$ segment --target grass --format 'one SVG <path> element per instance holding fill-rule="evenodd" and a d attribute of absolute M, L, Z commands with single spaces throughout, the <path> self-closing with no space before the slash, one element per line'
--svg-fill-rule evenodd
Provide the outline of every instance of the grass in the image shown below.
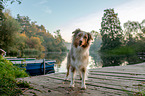
<path fill-rule="evenodd" d="M 25 81 L 18 81 L 17 84 L 18 87 L 23 88 L 27 88 L 32 89 L 34 88 L 30 86 L 29 83 L 28 83 Z"/>
<path fill-rule="evenodd" d="M 17 78 L 27 77 L 28 75 L 25 71 L 24 69 L 20 69 L 20 68 L 16 66 L 12 66 L 14 65 L 9 61 L 1 56 L 0 57 L 0 73 L 1 71 L 0 78 L 0 94 L 3 96 L 14 96 L 22 93 L 22 89 L 21 91 L 20 87 L 29 87 L 27 83 L 25 82 L 21 82 L 21 83 L 16 81 L 16 77 Z M 22 85 L 24 86 L 19 86 Z"/>
<path fill-rule="evenodd" d="M 134 48 L 126 46 L 120 46 L 122 47 L 115 48 L 111 50 L 105 50 L 100 52 L 107 53 L 107 55 L 132 55 L 136 53 L 134 49 Z"/>
<path fill-rule="evenodd" d="M 135 88 L 139 91 L 136 92 L 135 91 L 133 95 L 136 96 L 145 96 L 145 86 L 142 84 L 136 84 L 138 85 L 132 85 L 137 87 Z"/>

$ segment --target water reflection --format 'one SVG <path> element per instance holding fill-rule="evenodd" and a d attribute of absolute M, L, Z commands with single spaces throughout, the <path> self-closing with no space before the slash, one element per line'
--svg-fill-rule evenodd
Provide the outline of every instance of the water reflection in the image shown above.
<path fill-rule="evenodd" d="M 66 72 L 66 68 L 67 58 L 66 56 L 63 61 L 59 64 L 55 64 L 55 72 Z"/>
<path fill-rule="evenodd" d="M 98 68 L 102 68 L 103 66 L 101 58 L 99 54 L 90 54 L 89 62 L 88 69 Z"/>
<path fill-rule="evenodd" d="M 58 65 L 62 66 L 60 65 L 65 58 L 67 54 L 67 52 L 48 52 L 46 53 L 45 54 L 45 59 L 52 60 L 56 60 L 56 64 L 60 64 Z"/>
<path fill-rule="evenodd" d="M 98 66 L 98 64 L 103 66 L 101 67 L 114 66 L 124 66 L 128 64 L 134 64 L 139 63 L 144 61 L 138 57 L 140 56 L 136 55 L 110 55 L 98 53 L 99 54 L 90 54 L 95 62 L 96 66 Z"/>
<path fill-rule="evenodd" d="M 55 72 L 66 72 L 66 67 L 67 57 L 66 59 L 67 55 L 67 52 L 47 52 L 49 53 L 45 53 L 45 59 L 52 60 L 56 60 L 55 68 Z"/>
<path fill-rule="evenodd" d="M 91 53 L 89 59 L 90 63 L 89 61 L 88 69 L 99 68 L 110 66 L 124 66 L 130 64 L 134 64 L 139 63 L 144 61 L 142 59 L 141 60 L 139 56 L 135 55 L 123 55 L 119 56 L 111 55 L 111 56 L 109 55 L 98 53 L 97 54 Z M 55 52 L 50 52 L 46 54 L 45 55 L 45 59 L 54 60 L 56 60 L 55 68 L 55 72 L 66 72 L 67 55 L 67 52 L 63 53 Z"/>

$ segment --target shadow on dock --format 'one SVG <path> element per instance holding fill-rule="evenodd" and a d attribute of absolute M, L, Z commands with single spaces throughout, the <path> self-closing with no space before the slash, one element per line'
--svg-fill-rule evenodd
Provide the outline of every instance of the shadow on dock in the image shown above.
<path fill-rule="evenodd" d="M 88 80 L 86 81 L 87 89 L 85 90 L 81 90 L 80 85 L 81 87 L 81 81 L 79 80 L 79 76 L 76 76 L 75 87 L 73 88 L 69 88 L 69 85 L 70 81 L 65 81 L 63 80 L 65 75 L 65 73 L 58 73 L 50 74 L 42 76 L 38 76 L 32 77 L 23 78 L 23 80 L 30 82 L 31 86 L 32 86 L 38 90 L 40 90 L 39 92 L 35 90 L 35 93 L 39 96 L 39 95 L 44 96 L 87 96 L 120 96 L 137 95 L 142 92 L 144 92 L 144 93 L 141 94 L 145 94 L 145 67 L 145 63 L 139 63 L 141 64 L 123 66 L 105 67 L 106 68 L 91 69 L 89 73 Z M 31 90 L 28 90 L 23 93 L 25 94 L 31 94 L 29 91 Z"/>

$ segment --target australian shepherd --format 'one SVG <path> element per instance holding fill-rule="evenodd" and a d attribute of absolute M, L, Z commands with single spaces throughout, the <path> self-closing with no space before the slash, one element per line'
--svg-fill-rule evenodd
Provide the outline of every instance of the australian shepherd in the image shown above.
<path fill-rule="evenodd" d="M 67 71 L 66 75 L 65 80 L 67 80 L 69 73 L 69 71 L 70 69 L 71 79 L 70 87 L 74 87 L 74 79 L 76 71 L 79 72 L 80 76 L 81 80 L 82 78 L 82 83 L 81 87 L 82 89 L 86 89 L 85 81 L 87 72 L 87 67 L 89 60 L 88 61 L 89 57 L 89 52 L 90 44 L 92 39 L 92 35 L 89 33 L 82 31 L 79 29 L 75 30 L 73 33 L 73 37 L 71 47 L 71 49 L 68 54 L 67 59 Z"/>

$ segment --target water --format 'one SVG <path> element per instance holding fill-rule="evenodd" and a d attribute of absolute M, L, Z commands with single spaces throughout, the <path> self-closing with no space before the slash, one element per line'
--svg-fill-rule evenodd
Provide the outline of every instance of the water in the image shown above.
<path fill-rule="evenodd" d="M 99 54 L 90 54 L 89 59 L 89 64 L 87 68 L 89 69 L 98 68 L 106 67 L 111 66 L 124 66 L 132 64 L 136 64 L 145 61 L 141 58 L 145 58 L 144 57 L 136 55 L 116 55 L 118 56 L 114 55 L 110 56 L 110 55 L 103 54 L 97 53 Z M 48 53 L 45 55 L 45 59 L 57 60 L 55 61 L 57 61 L 55 65 L 55 72 L 66 72 L 67 55 L 67 53 L 64 53 L 54 52 L 52 53 Z"/>

